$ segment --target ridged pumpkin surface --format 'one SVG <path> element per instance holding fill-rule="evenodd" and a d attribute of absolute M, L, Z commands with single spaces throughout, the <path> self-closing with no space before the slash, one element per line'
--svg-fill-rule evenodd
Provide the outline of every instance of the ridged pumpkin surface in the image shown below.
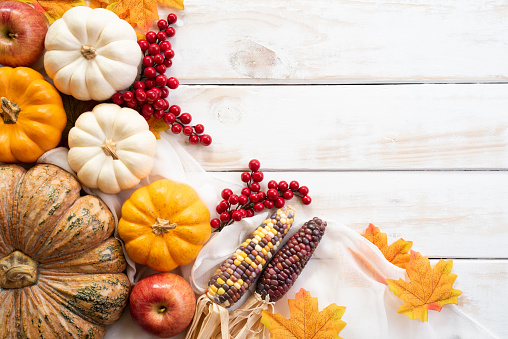
<path fill-rule="evenodd" d="M 109 238 L 114 230 L 114 219 L 106 205 L 99 199 L 93 196 L 80 196 L 80 185 L 72 175 L 54 165 L 38 165 L 27 171 L 16 165 L 0 165 L 0 325 L 0 338 L 102 338 L 105 332 L 105 325 L 113 323 L 119 318 L 127 303 L 130 286 L 128 279 L 122 272 L 126 265 L 121 246 L 117 239 Z M 17 270 L 22 272 L 30 266 L 35 265 L 35 282 L 26 283 L 27 278 L 15 274 Z M 12 287 L 11 284 L 24 283 L 19 287 Z"/>

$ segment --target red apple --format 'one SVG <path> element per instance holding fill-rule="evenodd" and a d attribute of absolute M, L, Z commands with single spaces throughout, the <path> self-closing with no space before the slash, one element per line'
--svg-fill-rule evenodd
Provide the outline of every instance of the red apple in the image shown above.
<path fill-rule="evenodd" d="M 41 55 L 44 49 L 44 41 L 46 33 L 48 29 L 43 15 L 27 4 L 17 1 L 5 1 L 0 3 L 0 64 L 13 67 L 24 66 L 28 66 L 36 62 Z"/>
<path fill-rule="evenodd" d="M 196 306 L 196 300 L 195 295 L 190 285 L 184 278 L 179 275 L 171 273 L 158 273 L 142 279 L 135 285 L 130 294 L 130 310 L 132 319 L 143 329 L 150 334 L 163 338 L 172 337 L 184 331 L 193 319 Z"/>

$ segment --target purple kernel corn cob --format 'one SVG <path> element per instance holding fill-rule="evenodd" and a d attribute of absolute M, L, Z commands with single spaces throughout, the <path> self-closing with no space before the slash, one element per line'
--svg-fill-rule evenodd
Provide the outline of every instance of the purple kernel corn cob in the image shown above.
<path fill-rule="evenodd" d="M 279 301 L 291 287 L 311 257 L 315 249 L 319 243 L 324 233 L 327 223 L 316 217 L 303 225 L 297 233 L 291 237 L 283 247 L 278 252 L 262 273 L 259 281 L 256 286 L 256 291 L 264 300 L 268 294 L 271 302 Z"/>
<path fill-rule="evenodd" d="M 232 256 L 223 263 L 216 271 L 208 283 L 208 287 L 206 293 L 209 298 L 217 304 L 226 308 L 230 307 L 241 298 L 253 283 L 271 258 L 276 252 L 282 240 L 290 228 L 294 219 L 295 210 L 292 206 L 288 206 L 284 209 L 279 209 L 268 217 L 239 247 Z"/>

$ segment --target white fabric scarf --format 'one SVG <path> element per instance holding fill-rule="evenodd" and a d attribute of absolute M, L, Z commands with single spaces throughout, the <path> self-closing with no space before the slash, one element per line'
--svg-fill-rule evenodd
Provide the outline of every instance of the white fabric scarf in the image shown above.
<path fill-rule="evenodd" d="M 423 323 L 419 320 L 410 320 L 407 316 L 396 313 L 402 301 L 391 292 L 383 282 L 385 278 L 396 279 L 405 278 L 405 271 L 388 262 L 377 247 L 358 234 L 336 220 L 339 216 L 331 210 L 329 215 L 316 215 L 329 223 L 324 237 L 307 266 L 286 296 L 275 304 L 275 311 L 289 318 L 287 299 L 292 299 L 301 288 L 308 290 L 313 297 L 318 297 L 320 310 L 332 303 L 347 307 L 342 320 L 348 323 L 339 335 L 344 338 L 357 339 L 441 339 L 459 338 L 464 339 L 497 338 L 462 312 L 459 305 L 445 305 L 440 313 L 429 310 L 429 323 Z M 162 178 L 166 178 L 191 185 L 198 193 L 213 215 L 222 189 L 227 187 L 238 193 L 241 187 L 240 183 L 223 182 L 204 170 L 189 153 L 199 146 L 182 147 L 173 135 L 161 133 L 154 167 L 149 177 L 142 180 L 136 188 L 113 195 L 85 188 L 87 192 L 99 196 L 109 206 L 117 221 L 124 201 L 129 197 L 135 189 Z M 208 280 L 224 260 L 231 256 L 238 246 L 266 217 L 267 213 L 261 213 L 253 217 L 236 222 L 219 233 L 215 233 L 200 253 L 195 262 L 175 270 L 189 281 L 198 296 L 205 291 Z M 108 327 L 105 339 L 155 339 L 132 322 L 129 311 L 127 309 L 119 321 Z M 42 155 L 38 162 L 55 164 L 71 172 L 67 162 L 67 148 L 57 148 Z M 288 201 L 296 207 L 295 221 L 288 238 L 305 222 L 313 218 L 312 209 L 294 200 Z M 127 274 L 133 285 L 143 277 L 156 272 L 135 264 L 127 257 L 128 265 Z M 232 308 L 240 307 L 250 293 Z M 183 339 L 186 332 L 172 338 Z"/>

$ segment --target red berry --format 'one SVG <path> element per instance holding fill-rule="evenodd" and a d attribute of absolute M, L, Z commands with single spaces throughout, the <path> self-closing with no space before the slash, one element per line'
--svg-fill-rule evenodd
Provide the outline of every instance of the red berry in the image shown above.
<path fill-rule="evenodd" d="M 165 30 L 167 37 L 173 37 L 176 33 L 175 29 L 173 27 L 169 27 Z"/>
<path fill-rule="evenodd" d="M 142 62 L 143 66 L 148 67 L 149 67 L 153 66 L 154 62 L 154 58 L 151 56 L 145 56 L 144 58 L 143 56 Z"/>
<path fill-rule="evenodd" d="M 192 121 L 192 116 L 188 113 L 182 113 L 180 116 L 180 120 L 182 123 L 187 125 L 188 124 Z"/>
<path fill-rule="evenodd" d="M 217 205 L 216 208 L 216 212 L 219 214 L 223 212 L 224 210 L 221 209 L 219 205 Z"/>
<path fill-rule="evenodd" d="M 143 52 L 144 52 L 148 49 L 149 43 L 146 39 L 140 39 L 142 40 L 138 40 L 138 44 L 140 47 L 142 51 Z"/>
<path fill-rule="evenodd" d="M 261 201 L 265 200 L 266 198 L 266 193 L 262 191 L 261 191 L 257 193 L 258 197 L 258 200 Z"/>
<path fill-rule="evenodd" d="M 172 66 L 172 62 L 173 61 L 169 60 L 166 59 L 163 64 L 168 68 Z"/>
<path fill-rule="evenodd" d="M 171 128 L 171 131 L 175 134 L 179 134 L 182 130 L 182 126 L 178 124 L 173 124 Z"/>
<path fill-rule="evenodd" d="M 250 185 L 250 187 L 251 191 L 256 192 L 258 192 L 260 189 L 260 184 L 257 182 L 252 182 Z"/>
<path fill-rule="evenodd" d="M 120 92 L 116 92 L 118 93 L 113 94 L 112 99 L 115 104 L 120 105 L 124 102 L 123 95 L 124 94 Z"/>
<path fill-rule="evenodd" d="M 154 101 L 153 106 L 155 110 L 162 110 L 164 106 L 164 101 L 166 100 L 162 99 L 159 98 Z"/>
<path fill-rule="evenodd" d="M 237 210 L 241 213 L 243 219 L 244 218 L 247 216 L 247 211 L 245 209 L 241 208 Z"/>
<path fill-rule="evenodd" d="M 293 198 L 293 192 L 291 190 L 287 190 L 283 193 L 283 197 L 285 200 L 289 200 Z"/>
<path fill-rule="evenodd" d="M 170 59 L 174 58 L 175 55 L 174 50 L 170 49 L 166 49 L 165 51 L 164 49 L 164 58 L 165 56 L 166 60 L 170 60 Z"/>
<path fill-rule="evenodd" d="M 174 89 L 178 88 L 179 84 L 179 82 L 176 78 L 172 77 L 171 77 L 167 79 L 167 85 L 170 89 Z"/>
<path fill-rule="evenodd" d="M 168 13 L 167 20 L 168 24 L 173 24 L 177 22 L 177 18 L 176 14 L 172 13 L 170 13 L 169 15 Z"/>
<path fill-rule="evenodd" d="M 157 98 L 157 93 L 153 88 L 147 91 L 146 92 L 146 100 L 148 100 L 150 102 L 154 102 Z"/>
<path fill-rule="evenodd" d="M 161 54 L 157 54 L 153 56 L 153 62 L 158 65 L 162 65 L 164 61 L 165 60 L 163 55 Z M 153 65 L 148 65 L 151 66 Z"/>
<path fill-rule="evenodd" d="M 298 189 L 298 193 L 299 193 L 303 196 L 304 196 L 308 195 L 309 191 L 308 187 L 306 186 L 302 186 Z"/>
<path fill-rule="evenodd" d="M 243 172 L 241 175 L 241 180 L 242 182 L 246 182 L 246 183 L 250 180 L 251 176 L 249 172 Z"/>
<path fill-rule="evenodd" d="M 245 195 L 242 195 L 238 196 L 238 203 L 241 205 L 245 205 L 248 201 L 248 197 Z"/>
<path fill-rule="evenodd" d="M 163 110 L 156 110 L 153 115 L 155 117 L 153 118 L 159 119 L 163 118 L 164 114 L 165 116 L 165 111 Z"/>
<path fill-rule="evenodd" d="M 240 221 L 242 219 L 242 215 L 240 211 L 236 210 L 237 211 L 233 211 L 231 215 L 233 220 L 238 221 Z"/>
<path fill-rule="evenodd" d="M 156 95 L 156 99 L 160 97 L 162 93 L 163 92 L 159 89 L 161 88 L 155 87 L 154 87 L 151 89 L 154 93 L 155 92 Z"/>
<path fill-rule="evenodd" d="M 277 189 L 278 185 L 276 181 L 274 180 L 272 180 L 268 182 L 268 188 L 271 189 Z"/>
<path fill-rule="evenodd" d="M 281 208 L 285 205 L 285 201 L 282 197 L 278 197 L 274 202 L 275 207 L 280 208 Z"/>
<path fill-rule="evenodd" d="M 163 74 L 159 74 L 161 75 L 157 75 L 155 79 L 156 86 L 161 87 L 167 86 L 166 85 L 167 81 L 167 77 Z M 161 65 L 164 67 L 166 66 Z"/>
<path fill-rule="evenodd" d="M 259 200 L 259 198 L 258 194 L 254 193 L 251 193 L 249 196 L 249 200 L 253 203 L 257 203 Z"/>
<path fill-rule="evenodd" d="M 145 89 L 153 89 L 151 88 L 155 87 L 155 80 L 153 79 L 149 79 L 145 80 Z"/>
<path fill-rule="evenodd" d="M 189 136 L 189 142 L 192 144 L 197 144 L 199 142 L 199 138 L 198 136 L 193 134 L 194 135 Z"/>
<path fill-rule="evenodd" d="M 270 188 L 272 189 L 268 189 L 268 191 L 266 193 L 267 198 L 270 200 L 275 200 L 279 197 L 279 193 L 276 189 Z"/>
<path fill-rule="evenodd" d="M 264 207 L 266 207 L 262 204 L 264 203 L 258 202 L 254 204 L 253 208 L 255 212 L 259 212 L 263 211 Z"/>
<path fill-rule="evenodd" d="M 215 218 L 210 221 L 210 223 L 211 227 L 216 229 L 220 227 L 220 223 L 221 223 L 219 219 Z"/>
<path fill-rule="evenodd" d="M 278 187 L 279 191 L 284 192 L 288 190 L 289 186 L 286 181 L 280 181 L 278 185 Z"/>
<path fill-rule="evenodd" d="M 194 126 L 194 129 L 197 134 L 202 134 L 204 131 L 204 126 L 202 124 L 198 124 Z"/>
<path fill-rule="evenodd" d="M 231 189 L 226 188 L 224 189 L 223 189 L 221 193 L 221 197 L 226 200 L 230 197 L 233 193 Z"/>
<path fill-rule="evenodd" d="M 152 106 L 148 104 L 144 104 L 142 107 L 142 114 L 145 116 L 151 116 L 154 112 L 154 110 Z"/>
<path fill-rule="evenodd" d="M 125 92 L 124 92 L 122 97 L 124 101 L 128 102 L 133 100 L 134 99 L 134 95 L 131 91 L 127 91 Z"/>
<path fill-rule="evenodd" d="M 304 205 L 308 205 L 310 204 L 312 200 L 310 196 L 306 195 L 302 197 L 302 202 Z"/>
<path fill-rule="evenodd" d="M 169 112 L 174 114 L 175 116 L 179 116 L 181 112 L 181 111 L 180 107 L 176 105 L 173 105 L 169 107 Z"/>
<path fill-rule="evenodd" d="M 165 41 L 167 39 L 167 35 L 165 31 L 159 31 L 157 34 L 157 39 L 160 41 Z"/>
<path fill-rule="evenodd" d="M 161 98 L 167 98 L 169 94 L 169 89 L 166 87 L 162 87 L 161 90 Z"/>
<path fill-rule="evenodd" d="M 168 109 L 169 105 L 168 101 L 164 99 L 161 99 L 163 104 L 162 110 L 163 109 L 165 111 Z"/>
<path fill-rule="evenodd" d="M 261 182 L 263 180 L 264 176 L 262 172 L 260 171 L 255 171 L 252 175 L 252 177 L 253 181 L 257 182 Z"/>
<path fill-rule="evenodd" d="M 229 221 L 231 217 L 229 213 L 228 212 L 224 212 L 220 214 L 220 220 L 223 222 L 227 222 Z"/>
<path fill-rule="evenodd" d="M 259 170 L 260 166 L 260 162 L 256 159 L 252 159 L 249 163 L 249 169 L 254 172 Z"/>
<path fill-rule="evenodd" d="M 251 193 L 250 188 L 246 187 L 242 188 L 242 192 L 241 190 L 242 195 L 245 195 L 246 197 L 250 195 Z"/>
<path fill-rule="evenodd" d="M 228 201 L 231 205 L 235 205 L 238 204 L 238 197 L 239 199 L 238 195 L 234 194 L 233 194 L 229 196 Z"/>
<path fill-rule="evenodd" d="M 144 90 L 142 89 L 137 89 L 136 88 L 135 93 L 136 100 L 141 101 L 145 101 L 146 99 L 146 94 Z"/>
<path fill-rule="evenodd" d="M 174 123 L 176 119 L 176 117 L 171 113 L 166 113 L 163 118 L 164 122 L 168 125 L 170 125 Z"/>
<path fill-rule="evenodd" d="M 152 43 L 148 48 L 148 53 L 152 55 L 155 55 L 160 53 L 160 46 L 156 43 Z"/>
<path fill-rule="evenodd" d="M 158 25 L 159 30 L 165 30 L 168 26 L 168 22 L 166 20 L 162 19 L 157 22 L 157 27 Z"/>
<path fill-rule="evenodd" d="M 274 204 L 273 201 L 269 200 L 265 200 L 264 202 L 264 206 L 268 209 L 269 209 L 273 208 Z"/>
<path fill-rule="evenodd" d="M 229 207 L 230 206 L 227 200 L 221 200 L 218 205 L 219 209 L 220 207 L 221 212 L 222 212 L 226 211 Z"/>
<path fill-rule="evenodd" d="M 296 181 L 291 181 L 289 185 L 289 188 L 293 191 L 294 191 L 298 190 L 299 186 L 299 183 Z"/>
<path fill-rule="evenodd" d="M 187 126 L 183 127 L 183 134 L 187 136 L 189 136 L 193 134 L 193 128 L 190 126 Z"/>
<path fill-rule="evenodd" d="M 154 67 L 147 67 L 146 69 L 145 67 L 144 74 L 145 76 L 150 79 L 155 77 L 157 73 Z"/>
<path fill-rule="evenodd" d="M 254 216 L 254 210 L 252 209 L 247 209 L 246 212 L 246 217 L 250 217 Z"/>
<path fill-rule="evenodd" d="M 142 114 L 142 117 L 146 120 L 148 121 L 150 118 L 150 116 L 146 116 Z"/>
<path fill-rule="evenodd" d="M 171 43 L 168 41 L 164 41 L 159 44 L 161 51 L 166 51 L 164 50 L 170 49 L 172 48 Z"/>
<path fill-rule="evenodd" d="M 153 31 L 148 31 L 146 34 L 146 38 L 147 42 L 151 44 L 156 42 L 156 33 Z"/>
<path fill-rule="evenodd" d="M 137 105 L 137 104 L 136 100 L 134 100 L 126 102 L 127 107 L 132 108 L 136 107 Z"/>
<path fill-rule="evenodd" d="M 203 133 L 200 137 L 200 141 L 203 146 L 208 146 L 212 143 L 212 139 L 210 135 L 204 134 Z"/>
<path fill-rule="evenodd" d="M 140 107 L 141 107 L 147 102 L 145 101 L 137 101 L 137 102 L 139 106 Z"/>
<path fill-rule="evenodd" d="M 133 87 L 135 89 L 144 89 L 145 87 L 145 83 L 141 81 L 140 82 L 139 80 L 134 82 Z"/>
<path fill-rule="evenodd" d="M 164 74 L 165 73 L 167 69 L 165 65 L 161 64 L 161 65 L 156 66 L 156 71 L 161 74 Z"/>

